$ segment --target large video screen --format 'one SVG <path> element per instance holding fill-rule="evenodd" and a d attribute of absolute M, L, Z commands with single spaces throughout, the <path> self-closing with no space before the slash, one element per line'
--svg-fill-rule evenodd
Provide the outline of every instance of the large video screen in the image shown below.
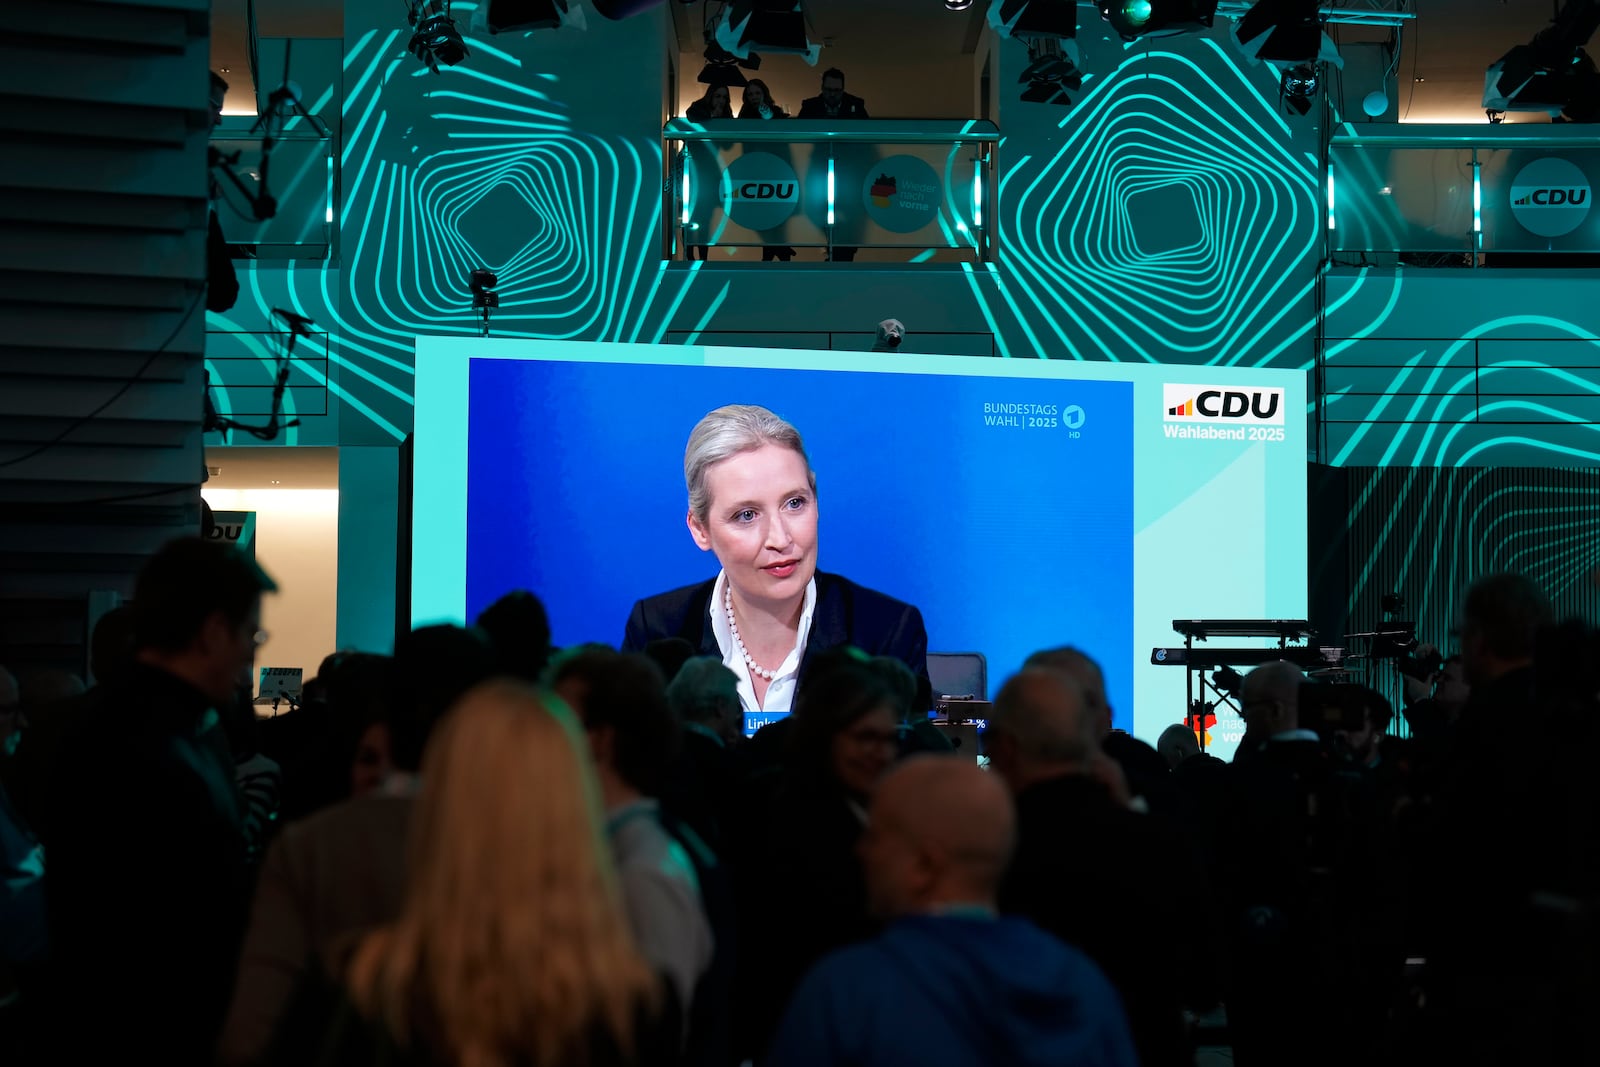
<path fill-rule="evenodd" d="M 689 432 L 706 412 L 732 402 L 766 406 L 800 430 L 817 476 L 817 567 L 920 607 L 933 652 L 983 652 L 991 696 L 1031 651 L 1070 643 L 1102 663 L 1117 726 L 1150 741 L 1185 715 L 1184 671 L 1150 663 L 1153 647 L 1182 644 L 1171 623 L 1182 618 L 1304 618 L 1306 601 L 1305 377 L 1298 373 L 1040 360 L 484 339 L 418 338 L 412 621 L 468 620 L 508 589 L 531 588 L 548 607 L 556 644 L 620 643 L 631 606 L 640 598 L 716 577 L 717 559 L 697 547 L 687 527 L 683 456 Z M 1224 708 L 1208 739 L 1217 755 L 1230 755 L 1241 726 Z"/>

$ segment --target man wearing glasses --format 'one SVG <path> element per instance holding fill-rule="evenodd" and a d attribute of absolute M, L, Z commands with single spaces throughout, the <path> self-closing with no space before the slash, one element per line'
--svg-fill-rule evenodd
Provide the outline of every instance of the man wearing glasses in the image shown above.
<path fill-rule="evenodd" d="M 277 587 L 255 562 L 223 542 L 187 538 L 168 543 L 147 562 L 136 581 L 134 605 L 135 662 L 100 689 L 97 701 L 60 752 L 52 783 L 48 879 L 51 944 L 64 1003 L 93 1006 L 93 1024 L 61 1030 L 62 1062 L 107 1062 L 122 1050 L 136 1047 L 169 1064 L 209 1064 L 232 980 L 249 889 L 241 805 L 222 732 L 222 715 L 265 636 L 260 627 L 261 596 Z"/>

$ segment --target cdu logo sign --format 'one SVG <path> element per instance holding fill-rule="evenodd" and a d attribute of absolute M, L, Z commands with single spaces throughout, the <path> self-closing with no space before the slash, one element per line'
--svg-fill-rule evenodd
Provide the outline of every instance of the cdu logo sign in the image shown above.
<path fill-rule="evenodd" d="M 1163 387 L 1164 414 L 1166 422 L 1284 424 L 1284 390 L 1280 388 L 1246 388 L 1165 383 Z"/>
<path fill-rule="evenodd" d="M 1544 237 L 1559 237 L 1572 233 L 1585 222 L 1589 214 L 1593 195 L 1589 179 L 1579 167 L 1565 158 L 1549 157 L 1533 161 L 1523 168 L 1512 181 L 1510 193 L 1511 210 L 1518 223 L 1533 234 Z"/>
<path fill-rule="evenodd" d="M 785 160 L 767 152 L 751 152 L 734 159 L 722 173 L 719 192 L 720 206 L 733 223 L 754 230 L 766 230 L 781 226 L 796 210 L 800 197 L 799 182 L 793 169 Z"/>

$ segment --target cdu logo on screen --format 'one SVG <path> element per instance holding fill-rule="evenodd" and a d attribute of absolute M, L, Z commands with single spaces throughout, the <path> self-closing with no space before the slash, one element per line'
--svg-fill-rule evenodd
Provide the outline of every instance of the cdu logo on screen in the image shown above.
<path fill-rule="evenodd" d="M 1163 387 L 1163 401 L 1165 420 L 1169 422 L 1284 425 L 1284 390 L 1280 388 L 1247 388 L 1165 383 Z"/>

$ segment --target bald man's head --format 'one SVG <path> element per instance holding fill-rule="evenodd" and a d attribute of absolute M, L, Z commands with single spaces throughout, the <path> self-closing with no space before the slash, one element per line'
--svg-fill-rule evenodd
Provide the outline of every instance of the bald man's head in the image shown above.
<path fill-rule="evenodd" d="M 1253 670 L 1245 677 L 1241 695 L 1241 709 L 1248 733 L 1263 738 L 1298 729 L 1299 725 L 1298 708 L 1299 687 L 1306 678 L 1300 668 L 1292 663 L 1280 660 L 1267 663 Z"/>
<path fill-rule="evenodd" d="M 1010 798 L 1001 783 L 969 761 L 945 755 L 927 755 L 908 759 L 883 779 L 874 795 L 867 827 L 860 848 L 873 909 L 880 917 L 891 918 L 952 904 L 978 904 L 992 906 L 1014 846 L 1015 820 Z"/>
<path fill-rule="evenodd" d="M 1082 650 L 1069 646 L 1037 651 L 1028 657 L 1024 664 L 1025 669 L 1040 668 L 1058 671 L 1070 677 L 1081 688 L 1087 708 L 1095 718 L 1098 731 L 1102 737 L 1112 730 L 1112 711 L 1107 697 L 1103 670 L 1095 660 Z"/>
<path fill-rule="evenodd" d="M 1099 724 L 1081 688 L 1064 672 L 1051 668 L 1027 667 L 1007 681 L 995 699 L 986 739 L 992 767 L 1015 792 L 1037 781 L 1086 770 L 1099 753 Z"/>

